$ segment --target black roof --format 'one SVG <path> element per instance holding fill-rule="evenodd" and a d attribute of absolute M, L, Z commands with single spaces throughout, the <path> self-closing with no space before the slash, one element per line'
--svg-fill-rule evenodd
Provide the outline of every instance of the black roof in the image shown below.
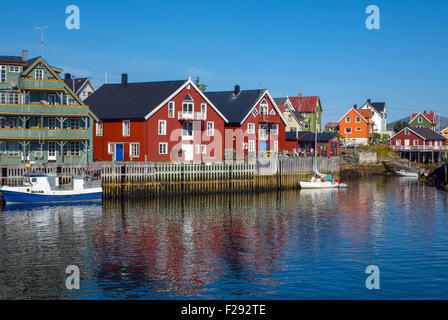
<path fill-rule="evenodd" d="M 299 140 L 299 138 L 303 137 L 306 135 L 308 135 L 312 133 L 309 131 L 297 131 L 299 132 L 290 131 L 285 133 L 285 138 L 288 142 L 289 141 Z"/>
<path fill-rule="evenodd" d="M 383 113 L 385 109 L 385 102 L 370 102 L 370 105 L 376 110 L 381 113 Z"/>
<path fill-rule="evenodd" d="M 274 98 L 275 103 L 276 101 L 277 106 L 286 105 L 287 98 Z"/>
<path fill-rule="evenodd" d="M 299 121 L 303 121 L 305 118 L 299 111 L 294 109 L 292 112 L 296 117 Z"/>
<path fill-rule="evenodd" d="M 80 88 L 89 78 L 68 78 L 70 79 L 64 78 L 64 81 L 70 89 L 76 93 L 77 93 Z M 73 90 L 73 86 L 74 86 L 74 90 Z"/>
<path fill-rule="evenodd" d="M 429 128 L 421 127 L 412 127 L 410 129 L 419 135 L 428 140 L 446 140 L 446 138 L 437 132 Z"/>
<path fill-rule="evenodd" d="M 335 133 L 317 133 L 317 141 L 320 142 L 327 142 L 339 134 Z M 309 134 L 299 138 L 298 141 L 308 142 L 308 141 L 312 142 L 315 141 L 316 137 L 316 134 L 314 133 L 310 133 L 312 134 Z"/>
<path fill-rule="evenodd" d="M 159 105 L 184 84 L 188 80 L 180 80 L 178 81 L 166 81 L 152 82 L 130 83 L 126 85 L 120 84 L 105 84 L 92 94 L 85 100 L 85 104 L 89 106 L 92 112 L 100 119 L 142 119 Z"/>
<path fill-rule="evenodd" d="M 0 56 L 0 62 L 9 63 L 18 63 L 23 64 L 26 62 L 24 61 L 23 61 L 21 56 Z"/>
<path fill-rule="evenodd" d="M 240 91 L 239 94 L 235 95 L 234 91 L 209 92 L 205 92 L 205 94 L 210 101 L 216 106 L 227 119 L 229 123 L 241 123 L 241 122 L 264 93 L 266 90 L 258 89 L 256 90 L 248 90 Z"/>

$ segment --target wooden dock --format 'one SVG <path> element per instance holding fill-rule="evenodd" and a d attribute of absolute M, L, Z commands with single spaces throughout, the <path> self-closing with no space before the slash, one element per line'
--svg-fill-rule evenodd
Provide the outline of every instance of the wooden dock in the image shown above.
<path fill-rule="evenodd" d="M 90 164 L 90 168 L 97 169 L 100 174 L 98 178 L 102 179 L 104 198 L 118 199 L 124 197 L 152 197 L 162 195 L 218 193 L 233 192 L 251 192 L 255 191 L 297 188 L 301 180 L 308 179 L 313 175 L 313 157 L 295 157 L 293 158 L 267 158 L 245 163 L 214 163 L 210 164 L 198 163 L 161 163 L 139 162 L 95 162 Z M 0 176 L 2 185 L 7 184 L 11 185 L 21 183 L 23 174 L 26 172 L 25 165 L 0 165 Z M 83 169 L 76 165 L 62 164 L 47 164 L 39 167 L 32 166 L 36 170 L 47 173 L 66 174 L 79 174 Z M 317 169 L 322 173 L 330 173 L 338 177 L 340 168 L 339 158 L 318 158 Z"/>

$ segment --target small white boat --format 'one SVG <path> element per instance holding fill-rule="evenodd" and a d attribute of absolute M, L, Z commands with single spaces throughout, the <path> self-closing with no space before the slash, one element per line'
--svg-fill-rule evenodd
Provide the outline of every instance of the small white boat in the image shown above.
<path fill-rule="evenodd" d="M 406 177 L 417 178 L 419 177 L 418 173 L 414 172 L 410 172 L 402 170 L 395 172 L 396 175 L 400 177 Z"/>
<path fill-rule="evenodd" d="M 313 182 L 313 179 L 309 181 L 300 181 L 300 187 L 303 189 L 311 189 L 330 188 L 339 188 L 340 184 L 338 182 L 332 181 L 328 181 L 317 179 L 314 180 Z"/>
<path fill-rule="evenodd" d="M 72 176 L 72 182 L 68 185 L 59 185 L 59 177 L 54 175 L 37 174 L 33 175 L 24 175 L 24 180 L 22 185 L 16 186 L 1 186 L 0 191 L 4 199 L 7 204 L 40 203 L 56 203 L 73 202 L 98 201 L 102 201 L 102 191 L 101 180 L 96 180 L 90 181 L 86 180 L 81 176 Z"/>

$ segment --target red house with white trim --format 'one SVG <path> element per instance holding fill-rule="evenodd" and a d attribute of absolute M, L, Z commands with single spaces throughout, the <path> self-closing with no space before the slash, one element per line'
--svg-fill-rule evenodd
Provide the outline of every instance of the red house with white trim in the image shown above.
<path fill-rule="evenodd" d="M 220 133 L 224 132 L 224 125 L 228 120 L 215 106 L 197 87 L 191 80 L 131 83 L 127 82 L 127 74 L 122 74 L 122 83 L 114 84 L 105 84 L 101 87 L 86 100 L 92 111 L 101 121 L 96 123 L 96 129 L 94 133 L 94 159 L 100 161 L 222 161 L 223 142 Z"/>
<path fill-rule="evenodd" d="M 446 146 L 445 144 L 446 138 L 437 132 L 429 128 L 421 127 L 411 128 L 413 127 L 406 127 L 393 136 L 389 139 L 391 148 L 397 151 L 435 151 L 446 150 Z"/>
<path fill-rule="evenodd" d="M 223 114 L 228 121 L 225 125 L 226 132 L 224 150 L 227 154 L 231 151 L 236 157 L 248 155 L 250 153 L 262 155 L 268 155 L 285 150 L 285 130 L 287 122 L 271 95 L 267 89 L 247 90 L 240 90 L 240 86 L 236 85 L 233 91 L 209 92 L 204 93 L 209 99 Z"/>

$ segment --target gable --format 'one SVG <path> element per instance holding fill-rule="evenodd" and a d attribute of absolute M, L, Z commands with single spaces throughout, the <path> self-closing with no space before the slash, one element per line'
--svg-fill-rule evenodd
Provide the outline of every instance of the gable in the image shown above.
<path fill-rule="evenodd" d="M 266 89 L 255 104 L 250 110 L 245 117 L 240 123 L 240 125 L 244 123 L 249 116 L 251 115 L 254 110 L 257 110 L 259 115 L 260 112 L 259 107 L 260 109 L 260 104 L 265 100 L 268 104 L 269 108 L 272 108 L 274 109 L 276 113 L 281 119 L 285 125 L 287 127 L 288 123 L 284 117 L 283 114 L 280 110 L 272 97 L 267 89 Z M 271 110 L 269 109 L 268 110 L 268 115 Z"/>

